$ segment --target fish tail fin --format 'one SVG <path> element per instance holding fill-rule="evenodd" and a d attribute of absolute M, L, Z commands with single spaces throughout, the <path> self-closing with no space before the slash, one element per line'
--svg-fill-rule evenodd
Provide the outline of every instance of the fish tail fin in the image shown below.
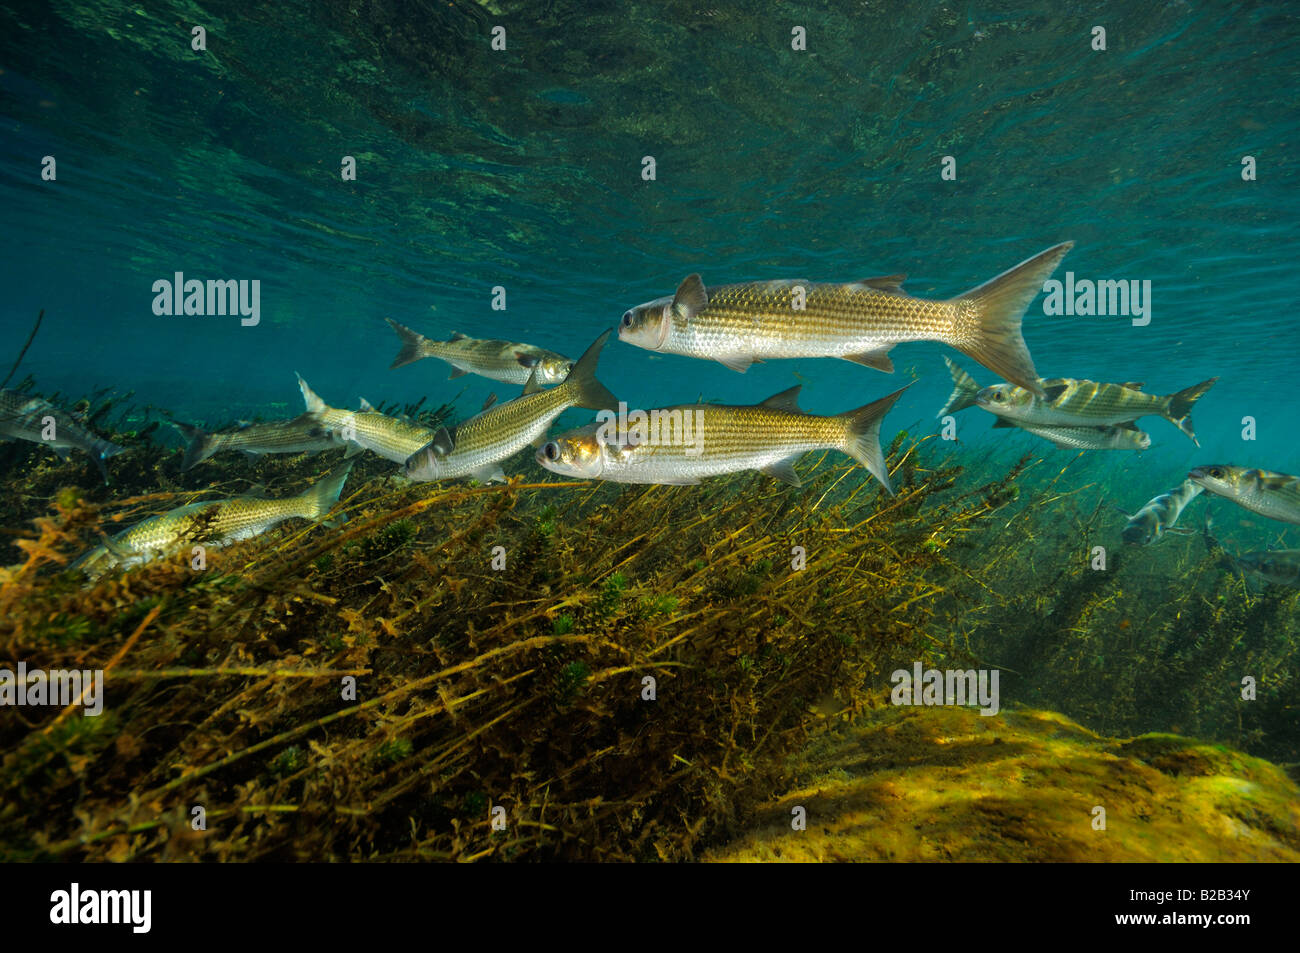
<path fill-rule="evenodd" d="M 1214 377 L 1171 395 L 1168 408 L 1164 415 L 1168 419 L 1192 440 L 1195 445 L 1200 446 L 1195 435 L 1190 414 L 1193 405 L 1217 382 L 1218 378 Z"/>
<path fill-rule="evenodd" d="M 313 392 L 301 375 L 295 372 L 298 382 L 305 404 L 306 412 L 312 414 L 322 414 L 329 408 L 320 397 Z"/>
<path fill-rule="evenodd" d="M 180 423 L 172 420 L 171 425 L 178 430 L 188 442 L 181 464 L 181 471 L 188 470 L 214 454 L 217 448 L 213 435 L 195 426 Z"/>
<path fill-rule="evenodd" d="M 587 350 L 578 360 L 562 386 L 570 390 L 570 400 L 574 406 L 595 410 L 618 410 L 618 399 L 594 376 L 601 351 L 612 331 L 606 330 Z"/>
<path fill-rule="evenodd" d="M 974 378 L 962 368 L 945 355 L 944 359 L 948 367 L 954 382 L 954 388 L 945 405 L 939 412 L 937 416 L 942 417 L 976 404 L 976 396 L 980 389 Z"/>
<path fill-rule="evenodd" d="M 402 340 L 401 348 L 389 368 L 394 369 L 417 361 L 426 356 L 424 352 L 424 344 L 428 338 L 411 329 L 389 318 L 385 319 Z"/>
<path fill-rule="evenodd" d="M 884 417 L 906 388 L 904 387 L 887 396 L 859 408 L 837 415 L 847 420 L 848 424 L 846 439 L 841 449 L 857 460 L 880 481 L 890 495 L 894 494 L 885 460 L 879 441 L 879 430 Z"/>
<path fill-rule="evenodd" d="M 109 474 L 105 463 L 107 459 L 123 452 L 125 448 L 106 440 L 100 439 L 94 439 L 91 443 L 90 453 L 103 477 L 105 485 L 109 485 Z"/>
<path fill-rule="evenodd" d="M 1022 315 L 1067 252 L 1073 247 L 1073 242 L 1064 242 L 1042 252 L 952 300 L 958 307 L 951 339 L 947 342 L 1006 380 L 1026 388 L 1037 396 L 1044 395 L 1021 331 Z"/>
<path fill-rule="evenodd" d="M 302 516 L 319 522 L 337 503 L 352 468 L 350 461 L 328 474 L 304 492 L 300 497 L 303 504 Z M 340 513 L 331 519 L 322 521 L 331 527 L 343 524 L 347 518 L 346 513 Z"/>

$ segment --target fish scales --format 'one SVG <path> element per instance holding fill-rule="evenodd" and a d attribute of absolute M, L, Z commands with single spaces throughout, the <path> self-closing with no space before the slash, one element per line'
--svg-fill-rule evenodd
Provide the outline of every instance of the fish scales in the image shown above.
<path fill-rule="evenodd" d="M 610 409 L 618 407 L 618 400 L 594 377 L 599 356 L 611 332 L 606 330 L 577 361 L 563 383 L 550 390 L 540 390 L 535 369 L 522 396 L 506 403 L 492 407 L 450 429 L 442 428 L 408 457 L 403 470 L 410 479 L 424 481 L 470 476 L 483 480 L 505 479 L 499 464 L 527 446 L 537 443 L 555 419 L 568 408 L 578 406 L 594 409 Z"/>
<path fill-rule="evenodd" d="M 670 341 L 697 357 L 710 357 L 719 351 L 746 351 L 759 358 L 854 355 L 932 335 L 947 334 L 960 310 L 953 303 L 925 300 L 863 287 L 794 281 L 776 283 L 740 284 L 707 289 L 709 304 L 706 310 L 670 330 Z M 794 309 L 795 286 L 807 290 L 803 309 Z"/>
<path fill-rule="evenodd" d="M 894 368 L 887 354 L 894 345 L 914 341 L 939 341 L 963 352 L 1007 380 L 1040 394 L 1038 377 L 1022 335 L 1021 324 L 1026 309 L 1072 244 L 1067 242 L 1048 249 L 953 299 L 935 300 L 916 298 L 902 291 L 903 275 L 884 276 L 848 283 L 819 283 L 787 279 L 706 287 L 697 273 L 686 277 L 673 295 L 638 305 L 624 313 L 619 329 L 620 339 L 645 349 L 716 360 L 742 373 L 755 361 L 778 358 L 837 357 L 889 372 Z"/>
<path fill-rule="evenodd" d="M 561 387 L 524 396 L 488 410 L 458 425 L 452 432 L 454 445 L 445 470 L 440 469 L 439 476 L 448 478 L 473 473 L 508 458 L 536 441 L 548 428 L 552 421 L 571 405 L 570 394 Z"/>

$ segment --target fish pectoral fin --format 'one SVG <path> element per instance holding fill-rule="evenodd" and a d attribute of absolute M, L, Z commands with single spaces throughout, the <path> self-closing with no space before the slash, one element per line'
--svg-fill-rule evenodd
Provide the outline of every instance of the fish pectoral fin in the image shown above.
<path fill-rule="evenodd" d="M 1141 432 L 1136 422 L 1136 421 L 1128 421 L 1112 425 L 1114 428 Z"/>
<path fill-rule="evenodd" d="M 349 459 L 357 455 L 365 449 L 362 445 L 354 441 L 347 441 L 347 449 L 344 455 L 345 459 Z"/>
<path fill-rule="evenodd" d="M 996 417 L 992 426 L 994 429 L 1005 428 L 1016 428 L 1016 424 L 1015 424 L 1003 417 Z"/>
<path fill-rule="evenodd" d="M 843 355 L 843 359 L 879 370 L 888 373 L 894 373 L 894 366 L 888 356 L 889 346 L 871 351 L 858 354 Z"/>
<path fill-rule="evenodd" d="M 455 379 L 468 374 L 469 372 L 459 367 L 454 366 L 448 377 L 449 380 Z"/>
<path fill-rule="evenodd" d="M 526 368 L 531 368 L 535 366 L 539 363 L 539 358 L 535 355 L 520 351 L 515 351 L 514 354 L 516 362 Z"/>
<path fill-rule="evenodd" d="M 497 396 L 495 392 L 493 392 L 488 395 L 483 404 L 481 410 L 485 411 L 497 402 Z"/>
<path fill-rule="evenodd" d="M 745 373 L 756 359 L 751 356 L 743 356 L 735 355 L 733 356 L 717 357 L 718 361 L 731 369 L 740 373 Z"/>
<path fill-rule="evenodd" d="M 797 385 L 782 392 L 775 394 L 761 402 L 758 406 L 795 413 L 804 413 L 797 403 L 802 385 Z"/>
<path fill-rule="evenodd" d="M 257 452 L 252 450 L 241 448 L 240 452 L 242 453 L 246 460 L 255 461 L 262 455 Z"/>
<path fill-rule="evenodd" d="M 771 464 L 761 469 L 762 472 L 771 477 L 793 486 L 798 487 L 802 486 L 802 482 L 793 467 L 794 456 Z"/>
<path fill-rule="evenodd" d="M 699 274 L 691 274 L 683 280 L 676 291 L 671 306 L 676 314 L 686 319 L 690 319 L 707 308 L 708 304 L 708 296 Z"/>
<path fill-rule="evenodd" d="M 907 277 L 906 273 L 893 275 L 873 277 L 859 280 L 856 284 L 884 292 L 903 293 L 902 286 Z"/>

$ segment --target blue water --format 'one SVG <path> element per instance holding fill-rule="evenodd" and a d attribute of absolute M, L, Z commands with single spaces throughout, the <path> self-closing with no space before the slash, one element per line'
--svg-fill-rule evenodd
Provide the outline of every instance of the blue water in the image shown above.
<path fill-rule="evenodd" d="M 989 3 L 830 4 L 756 12 L 741 4 L 524 4 L 408 3 L 45 3 L 0 7 L 0 275 L 0 359 L 7 368 L 41 307 L 47 318 L 22 367 L 41 391 L 79 395 L 107 385 L 207 422 L 298 413 L 297 370 L 331 403 L 458 399 L 463 414 L 506 386 L 474 376 L 450 382 L 440 361 L 388 371 L 398 342 L 382 319 L 390 316 L 427 334 L 511 338 L 576 355 L 629 306 L 669 293 L 693 270 L 710 284 L 783 277 L 838 281 L 906 271 L 915 296 L 954 296 L 1059 240 L 1077 242 L 1056 276 L 1151 280 L 1154 316 L 1146 328 L 1121 317 L 1045 317 L 1040 296 L 1025 317 L 1025 336 L 1041 375 L 1141 382 L 1164 394 L 1215 375 L 1221 380 L 1194 412 L 1202 450 L 1157 417 L 1144 422 L 1156 445 L 1142 457 L 1115 453 L 1113 465 L 1135 473 L 1134 509 L 1196 462 L 1229 461 L 1297 473 L 1294 390 L 1297 235 L 1297 16 L 1289 4 L 1177 3 L 1055 4 L 1051 15 Z M 634 407 L 705 398 L 750 403 L 803 380 L 806 410 L 838 413 L 918 379 L 885 423 L 885 438 L 902 427 L 928 432 L 951 386 L 938 344 L 899 345 L 894 376 L 832 359 L 771 362 L 740 376 L 721 365 L 613 344 L 602 360 L 601 378 Z M 246 329 L 233 317 L 155 317 L 151 284 L 180 270 L 188 277 L 261 280 L 261 325 Z M 959 417 L 962 446 L 973 455 L 1017 441 L 1044 454 L 1061 453 L 969 410 Z M 192 24 L 207 26 L 208 53 L 190 50 Z M 342 156 L 358 158 L 356 182 L 339 179 Z M 807 27 L 808 50 L 790 49 L 791 26 Z M 957 181 L 940 180 L 943 155 L 957 159 Z M 1256 157 L 1258 180 L 1242 181 L 1242 156 Z M 57 158 L 57 181 L 40 179 L 44 155 Z M 495 24 L 507 27 L 507 50 L 490 49 Z M 507 310 L 491 310 L 491 288 L 507 288 Z M 1257 419 L 1258 440 L 1242 441 L 1242 417 Z M 1107 50 L 1090 49 L 1094 25 L 1106 27 Z M 656 180 L 641 178 L 645 155 L 656 157 Z M 994 376 L 958 355 L 982 385 Z"/>

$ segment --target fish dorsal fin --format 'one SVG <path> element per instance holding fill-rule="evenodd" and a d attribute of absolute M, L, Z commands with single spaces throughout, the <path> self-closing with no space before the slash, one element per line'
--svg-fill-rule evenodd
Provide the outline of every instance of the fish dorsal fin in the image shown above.
<path fill-rule="evenodd" d="M 879 291 L 897 293 L 903 293 L 902 286 L 907 277 L 906 273 L 893 275 L 873 277 L 859 280 L 856 284 L 860 286 L 865 286 Z"/>
<path fill-rule="evenodd" d="M 699 274 L 691 274 L 682 281 L 675 294 L 671 306 L 676 313 L 684 318 L 688 319 L 708 308 L 708 296 Z"/>
<path fill-rule="evenodd" d="M 374 407 L 364 398 L 360 398 L 360 411 L 366 413 L 372 413 L 376 412 Z"/>
<path fill-rule="evenodd" d="M 1065 383 L 1050 383 L 1044 382 L 1045 400 L 1050 403 L 1055 401 L 1063 395 L 1069 389 L 1069 385 Z"/>
<path fill-rule="evenodd" d="M 469 339 L 468 336 L 462 333 L 453 331 L 447 339 L 450 342 L 455 342 Z"/>
<path fill-rule="evenodd" d="M 435 455 L 441 456 L 445 456 L 451 453 L 455 446 L 454 435 L 447 427 L 440 427 L 435 433 L 432 441 L 427 445 L 427 449 L 432 450 Z"/>
<path fill-rule="evenodd" d="M 1013 423 L 1005 418 L 997 417 L 992 425 L 994 429 L 1003 428 L 1015 428 L 1016 424 Z"/>
<path fill-rule="evenodd" d="M 1126 382 L 1122 384 L 1122 386 L 1129 389 L 1136 390 L 1141 390 L 1143 387 L 1145 382 Z"/>
<path fill-rule="evenodd" d="M 529 395 L 543 390 L 537 380 L 538 375 L 537 368 L 534 367 L 529 376 L 523 390 L 523 395 Z"/>
<path fill-rule="evenodd" d="M 797 402 L 802 385 L 795 386 L 771 396 L 756 406 L 795 413 L 803 413 Z"/>
<path fill-rule="evenodd" d="M 497 400 L 497 396 L 495 392 L 493 392 L 488 395 L 483 404 L 481 410 L 485 411 L 491 407 Z"/>

